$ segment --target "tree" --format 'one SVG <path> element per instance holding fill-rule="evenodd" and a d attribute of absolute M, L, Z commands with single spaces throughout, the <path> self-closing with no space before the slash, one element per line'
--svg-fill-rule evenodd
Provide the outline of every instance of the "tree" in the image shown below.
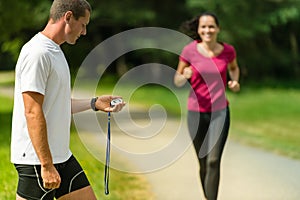
<path fill-rule="evenodd" d="M 50 1 L 44 1 L 34 0 L 30 1 L 11 0 L 7 1 L 0 1 L 0 30 L 1 34 L 0 43 L 0 51 L 2 55 L 0 58 L 1 63 L 11 64 L 15 61 L 18 55 L 20 48 L 24 42 L 26 40 L 30 37 L 29 35 L 33 34 L 33 30 L 37 30 L 41 25 L 43 23 L 47 20 L 49 11 Z M 9 68 L 4 66 L 1 64 L 1 68 Z"/>

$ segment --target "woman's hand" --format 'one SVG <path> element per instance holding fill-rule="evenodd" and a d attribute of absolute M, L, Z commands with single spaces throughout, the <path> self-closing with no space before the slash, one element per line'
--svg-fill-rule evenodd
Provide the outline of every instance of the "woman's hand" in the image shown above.
<path fill-rule="evenodd" d="M 238 81 L 229 81 L 228 84 L 229 90 L 230 88 L 233 92 L 237 92 L 240 91 L 240 83 L 239 85 Z"/>
<path fill-rule="evenodd" d="M 183 70 L 183 75 L 186 79 L 190 79 L 192 76 L 193 72 L 191 68 L 192 67 L 185 67 Z"/>

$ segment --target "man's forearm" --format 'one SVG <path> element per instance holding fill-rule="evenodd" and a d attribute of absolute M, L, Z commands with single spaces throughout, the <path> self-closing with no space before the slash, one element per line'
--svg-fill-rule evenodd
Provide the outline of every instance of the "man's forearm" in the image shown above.
<path fill-rule="evenodd" d="M 71 108 L 72 108 L 71 110 L 72 114 L 73 114 L 84 111 L 90 109 L 91 109 L 91 99 L 72 99 L 71 104 Z"/>

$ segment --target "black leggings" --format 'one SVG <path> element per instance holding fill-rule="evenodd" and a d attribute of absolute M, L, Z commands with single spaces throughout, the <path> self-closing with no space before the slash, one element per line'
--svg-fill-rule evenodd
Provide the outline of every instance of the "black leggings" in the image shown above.
<path fill-rule="evenodd" d="M 200 177 L 204 192 L 205 195 L 208 200 L 217 200 L 220 175 L 220 164 L 223 150 L 227 139 L 230 123 L 230 114 L 228 106 L 227 108 L 221 111 L 210 113 L 203 113 L 188 111 L 188 126 L 190 135 L 193 140 L 194 147 L 197 154 L 200 166 Z"/>

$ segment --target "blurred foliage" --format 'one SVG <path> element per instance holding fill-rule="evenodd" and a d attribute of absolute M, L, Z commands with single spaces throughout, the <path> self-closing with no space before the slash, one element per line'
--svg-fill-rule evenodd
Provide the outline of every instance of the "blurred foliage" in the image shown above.
<path fill-rule="evenodd" d="M 220 40 L 234 45 L 237 51 L 238 61 L 242 71 L 242 80 L 278 79 L 300 78 L 299 45 L 300 0 L 294 0 L 219 0 L 166 0 L 162 1 L 156 0 L 139 1 L 135 0 L 111 1 L 90 1 L 93 8 L 91 21 L 88 27 L 88 35 L 78 41 L 78 45 L 72 46 L 64 44 L 62 47 L 70 64 L 72 76 L 74 75 L 87 54 L 97 45 L 106 39 L 118 33 L 132 28 L 154 26 L 178 30 L 181 23 L 204 11 L 213 11 L 219 16 L 221 28 Z M 13 69 L 21 46 L 37 32 L 41 30 L 47 21 L 51 0 L 11 0 L 0 2 L 0 16 L 1 28 L 0 49 L 1 53 L 0 62 L 0 69 Z M 147 55 L 142 51 L 125 55 L 112 64 L 110 71 L 116 73 L 118 64 L 130 68 L 142 63 L 153 62 L 160 62 L 176 68 L 178 56 L 164 53 L 154 50 L 147 50 Z"/>
<path fill-rule="evenodd" d="M 15 62 L 18 56 L 20 48 L 26 40 L 34 34 L 39 26 L 41 30 L 41 24 L 44 24 L 47 20 L 50 7 L 52 1 L 47 1 L 33 0 L 29 1 L 21 0 L 11 0 L 7 1 L 1 0 L 0 3 L 0 30 L 1 34 L 0 43 L 0 47 L 1 55 L 0 59 L 1 63 L 1 68 L 5 66 L 5 68 L 11 68 L 11 64 Z M 2 58 L 6 56 L 11 58 Z"/>
<path fill-rule="evenodd" d="M 242 71 L 243 78 L 252 80 L 271 79 L 269 78 L 282 79 L 296 78 L 300 76 L 299 47 L 299 42 L 298 38 L 300 30 L 298 25 L 300 18 L 300 0 L 251 0 L 253 1 L 242 0 L 238 1 L 234 0 L 215 0 L 209 1 L 187 0 L 189 9 L 194 13 L 201 11 L 208 10 L 214 11 L 219 17 L 221 25 L 221 39 L 226 42 L 233 44 L 236 48 L 238 56 L 238 61 Z"/>

